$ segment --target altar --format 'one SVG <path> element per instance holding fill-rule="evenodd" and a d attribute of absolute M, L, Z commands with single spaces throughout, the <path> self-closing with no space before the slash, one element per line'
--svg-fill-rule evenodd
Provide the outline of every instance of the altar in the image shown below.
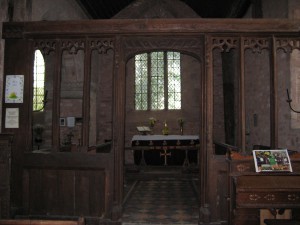
<path fill-rule="evenodd" d="M 135 164 L 143 166 L 147 165 L 160 166 L 160 165 L 167 166 L 182 166 L 187 167 L 191 164 L 198 164 L 199 135 L 134 135 L 131 142 L 131 146 L 134 153 L 134 158 Z"/>

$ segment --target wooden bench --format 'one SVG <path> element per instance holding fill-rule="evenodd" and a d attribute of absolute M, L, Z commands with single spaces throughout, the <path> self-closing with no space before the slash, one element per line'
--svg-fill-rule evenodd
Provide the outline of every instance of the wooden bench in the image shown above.
<path fill-rule="evenodd" d="M 0 225 L 85 225 L 84 217 L 83 219 L 82 217 L 77 220 L 48 220 L 30 219 L 1 219 L 0 221 Z"/>

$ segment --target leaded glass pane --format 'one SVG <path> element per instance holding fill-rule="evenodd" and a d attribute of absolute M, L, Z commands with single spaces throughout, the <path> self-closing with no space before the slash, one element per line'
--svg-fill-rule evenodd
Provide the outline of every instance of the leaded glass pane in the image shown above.
<path fill-rule="evenodd" d="M 164 52 L 152 52 L 151 55 L 151 109 L 154 110 L 159 110 L 164 109 Z"/>
<path fill-rule="evenodd" d="M 39 50 L 36 50 L 35 52 L 34 63 L 33 73 L 34 77 L 33 90 L 33 110 L 35 111 L 39 111 L 43 110 L 44 104 L 44 94 L 45 74 L 45 64 L 43 56 Z"/>
<path fill-rule="evenodd" d="M 168 97 L 168 109 L 181 109 L 181 91 L 180 56 L 180 52 L 153 52 L 148 54 L 147 53 L 136 55 L 135 58 L 135 106 L 136 110 L 148 110 L 149 105 L 151 110 L 161 110 L 166 108 L 165 103 L 165 98 Z M 150 64 L 150 68 L 148 68 L 148 57 L 151 59 Z M 164 90 L 168 90 L 167 94 Z M 150 97 L 148 92 L 150 91 Z M 150 87 L 150 90 L 147 89 Z"/>
<path fill-rule="evenodd" d="M 171 109 L 180 109 L 181 107 L 181 86 L 180 65 L 180 53 L 178 52 L 168 52 L 167 54 L 168 68 L 168 108 Z"/>
<path fill-rule="evenodd" d="M 135 109 L 138 110 L 147 110 L 148 106 L 147 94 L 148 92 L 148 72 L 147 57 L 147 53 L 143 53 L 145 54 L 140 54 L 135 56 Z"/>

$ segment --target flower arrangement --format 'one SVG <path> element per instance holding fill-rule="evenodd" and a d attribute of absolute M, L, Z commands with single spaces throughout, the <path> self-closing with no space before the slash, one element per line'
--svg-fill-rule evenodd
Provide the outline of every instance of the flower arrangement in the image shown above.
<path fill-rule="evenodd" d="M 169 133 L 169 129 L 167 123 L 167 121 L 164 122 L 164 127 L 162 131 L 163 136 L 164 135 L 168 135 Z"/>
<path fill-rule="evenodd" d="M 150 117 L 149 120 L 150 127 L 153 128 L 156 122 L 157 122 L 156 118 L 152 117 Z"/>
<path fill-rule="evenodd" d="M 184 122 L 183 118 L 179 118 L 178 121 L 179 126 L 182 127 L 184 123 Z"/>
<path fill-rule="evenodd" d="M 179 117 L 178 122 L 180 129 L 180 134 L 183 135 L 183 126 L 184 122 L 183 118 L 180 118 Z"/>

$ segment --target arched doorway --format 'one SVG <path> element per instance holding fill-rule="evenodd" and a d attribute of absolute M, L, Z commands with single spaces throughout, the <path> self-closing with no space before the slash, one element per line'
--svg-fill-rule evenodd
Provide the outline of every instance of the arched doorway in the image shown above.
<path fill-rule="evenodd" d="M 144 220 L 139 222 L 155 222 L 155 209 L 144 208 L 149 206 L 142 206 L 144 202 L 148 202 L 158 197 L 160 204 L 164 201 L 163 210 L 157 211 L 157 216 L 163 217 L 167 220 L 177 219 L 180 222 L 198 222 L 200 183 L 199 169 L 200 163 L 199 144 L 195 154 L 188 153 L 189 168 L 184 168 L 183 164 L 185 157 L 185 151 L 178 150 L 184 155 L 179 156 L 179 164 L 171 164 L 174 162 L 161 152 L 158 155 L 162 164 L 154 162 L 154 164 L 148 163 L 154 158 L 146 159 L 147 166 L 140 167 L 141 160 L 138 154 L 132 150 L 131 146 L 132 136 L 139 134 L 137 126 L 150 126 L 150 122 L 154 119 L 156 123 L 151 130 L 151 135 L 161 135 L 165 122 L 167 122 L 169 130 L 169 135 L 181 135 L 179 122 L 181 118 L 184 122 L 183 134 L 200 136 L 201 122 L 201 76 L 203 73 L 203 68 L 201 55 L 203 54 L 201 40 L 190 38 L 151 37 L 153 38 L 143 38 L 129 39 L 124 41 L 125 48 L 126 74 L 126 89 L 125 122 L 124 185 L 124 208 L 123 219 L 128 222 L 143 217 Z M 137 110 L 135 106 L 136 64 L 135 55 L 140 54 L 144 54 L 148 55 L 152 52 L 175 52 L 179 52 L 180 58 L 181 86 L 181 108 L 174 110 L 163 109 L 159 110 L 148 109 L 144 110 Z M 178 190 L 184 189 L 185 199 L 183 204 L 186 208 L 195 200 L 196 200 L 188 211 L 189 215 L 185 214 L 179 215 L 175 213 L 171 216 L 170 210 L 181 210 L 180 208 L 176 208 L 172 202 L 167 198 L 163 196 L 163 186 L 168 189 L 168 194 L 173 195 L 172 200 L 176 199 L 176 195 L 180 199 Z M 149 190 L 149 187 L 153 191 L 159 187 L 159 194 L 155 193 L 152 196 L 150 191 L 145 191 L 149 194 L 144 194 L 144 190 Z M 141 202 L 134 207 L 130 206 L 132 200 Z M 147 216 L 146 211 L 151 214 L 151 221 L 147 220 Z M 150 197 L 147 199 L 141 199 L 137 200 L 138 196 Z M 132 213 L 132 210 L 143 214 L 143 216 Z M 150 66 L 151 71 L 151 63 L 144 62 L 144 64 Z M 192 196 L 185 195 L 193 192 Z M 181 221 L 184 217 L 187 221 Z M 171 193 L 174 190 L 177 194 Z M 131 213 L 131 218 L 127 217 Z M 180 189 L 172 189 L 176 187 Z"/>

